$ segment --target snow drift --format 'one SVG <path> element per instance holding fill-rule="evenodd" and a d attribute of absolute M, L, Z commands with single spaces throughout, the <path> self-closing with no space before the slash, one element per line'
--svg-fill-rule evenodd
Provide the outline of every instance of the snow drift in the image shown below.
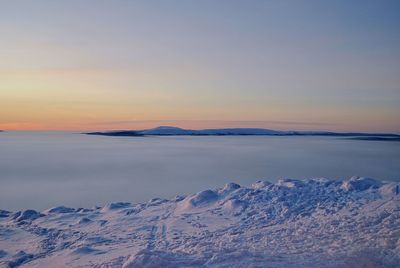
<path fill-rule="evenodd" d="M 259 181 L 246 188 L 230 182 L 221 189 L 207 190 L 187 196 L 178 196 L 171 200 L 156 198 L 144 203 L 134 204 L 118 202 L 90 209 L 58 207 L 41 212 L 30 210 L 19 212 L 0 211 L 0 266 L 5 267 L 195 267 L 352 267 L 360 266 L 371 267 L 396 267 L 400 261 L 400 183 L 379 181 L 368 178 L 355 177 L 343 181 L 324 179 L 296 180 L 284 179 L 274 183 Z"/>

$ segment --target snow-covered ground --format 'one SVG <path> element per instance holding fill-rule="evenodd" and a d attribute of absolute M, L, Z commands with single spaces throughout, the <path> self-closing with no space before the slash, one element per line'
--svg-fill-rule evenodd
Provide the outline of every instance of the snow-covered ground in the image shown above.
<path fill-rule="evenodd" d="M 207 190 L 188 196 L 177 196 L 174 200 L 154 199 L 141 204 L 116 203 L 90 209 L 58 207 L 41 212 L 30 210 L 19 212 L 0 211 L 0 266 L 7 267 L 199 267 L 397 267 L 400 263 L 400 183 L 386 182 L 365 178 L 353 178 L 342 181 L 323 179 L 299 180 L 280 180 L 274 184 L 267 182 L 256 182 L 250 188 L 231 183 L 217 190 Z"/>

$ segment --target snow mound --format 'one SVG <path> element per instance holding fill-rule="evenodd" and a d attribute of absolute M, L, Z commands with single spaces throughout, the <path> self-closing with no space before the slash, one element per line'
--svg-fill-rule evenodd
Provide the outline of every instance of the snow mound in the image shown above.
<path fill-rule="evenodd" d="M 257 181 L 249 187 L 240 186 L 234 183 L 228 183 L 222 188 L 205 190 L 185 197 L 181 196 L 168 200 L 157 198 L 138 204 L 120 202 L 93 209 L 75 209 L 60 207 L 49 209 L 44 214 L 31 210 L 20 212 L 0 212 L 0 267 L 53 267 L 58 266 L 81 267 L 299 267 L 398 267 L 400 260 L 400 183 L 380 181 L 363 177 L 354 177 L 347 180 L 331 180 L 323 178 L 304 180 L 282 179 L 275 183 Z"/>
<path fill-rule="evenodd" d="M 236 199 L 230 199 L 223 203 L 223 206 L 222 206 L 225 211 L 228 211 L 232 213 L 238 213 L 242 211 L 247 207 L 247 203 L 244 201 L 243 201 Z"/>
<path fill-rule="evenodd" d="M 8 217 L 11 213 L 11 212 L 4 210 L 0 210 L 0 218 L 4 217 Z"/>
<path fill-rule="evenodd" d="M 213 203 L 218 200 L 219 196 L 219 195 L 216 191 L 210 190 L 206 190 L 198 193 L 194 195 L 186 197 L 182 202 L 181 200 L 181 208 L 186 209 L 190 209 L 198 207 L 202 207 L 210 204 Z"/>
<path fill-rule="evenodd" d="M 70 208 L 63 206 L 57 206 L 59 207 L 54 207 L 44 211 L 45 214 L 60 213 L 71 213 L 75 212 L 75 209 L 74 208 Z"/>
<path fill-rule="evenodd" d="M 370 188 L 378 188 L 383 184 L 379 181 L 374 179 L 363 177 L 353 177 L 349 180 L 347 180 L 343 181 L 341 188 L 346 191 L 362 191 L 366 190 Z"/>
<path fill-rule="evenodd" d="M 131 206 L 131 203 L 127 202 L 115 202 L 117 203 L 112 203 L 108 204 L 101 209 L 101 212 L 107 212 L 113 210 L 117 210 L 127 208 Z"/>
<path fill-rule="evenodd" d="M 38 212 L 34 210 L 25 210 L 15 219 L 17 222 L 26 221 L 32 221 L 38 218 L 45 216 L 45 215 Z"/>
<path fill-rule="evenodd" d="M 276 185 L 289 188 L 296 188 L 301 187 L 306 183 L 300 180 L 290 179 L 279 179 Z"/>
<path fill-rule="evenodd" d="M 218 193 L 223 195 L 226 194 L 230 193 L 242 187 L 238 184 L 234 183 L 231 182 L 231 183 L 224 184 L 226 185 L 219 191 L 218 192 Z"/>
<path fill-rule="evenodd" d="M 272 184 L 271 182 L 267 181 L 257 181 L 251 185 L 251 188 L 256 189 L 261 189 L 266 187 Z"/>

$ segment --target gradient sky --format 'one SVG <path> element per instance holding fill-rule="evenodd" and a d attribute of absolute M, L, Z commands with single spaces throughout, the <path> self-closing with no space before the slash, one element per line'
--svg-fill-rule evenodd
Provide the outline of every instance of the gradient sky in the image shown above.
<path fill-rule="evenodd" d="M 130 129 L 163 125 L 173 125 L 193 128 L 216 127 L 260 127 L 284 129 L 318 129 L 323 130 L 400 132 L 400 1 L 298 1 L 217 1 L 70 1 L 37 1 L 0 0 L 0 130 L 57 130 Z"/>

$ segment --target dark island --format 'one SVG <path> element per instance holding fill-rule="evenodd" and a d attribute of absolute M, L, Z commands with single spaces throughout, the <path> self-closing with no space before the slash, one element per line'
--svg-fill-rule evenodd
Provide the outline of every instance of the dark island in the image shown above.
<path fill-rule="evenodd" d="M 387 141 L 400 141 L 400 134 L 384 133 L 369 133 L 347 132 L 312 131 L 282 131 L 259 128 L 234 128 L 212 129 L 195 130 L 178 128 L 179 127 L 161 126 L 156 128 L 141 130 L 124 130 L 112 131 L 96 132 L 82 133 L 89 135 L 116 136 L 130 136 L 134 137 L 153 136 L 323 136 L 346 137 L 353 140 L 364 140 Z"/>

